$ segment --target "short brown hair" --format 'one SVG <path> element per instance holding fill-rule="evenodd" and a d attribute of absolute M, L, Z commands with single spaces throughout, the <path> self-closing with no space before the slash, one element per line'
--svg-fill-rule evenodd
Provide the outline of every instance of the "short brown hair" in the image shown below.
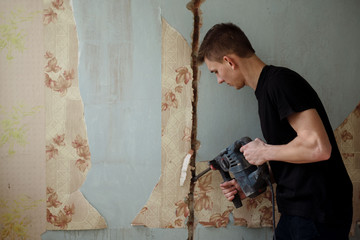
<path fill-rule="evenodd" d="M 240 57 L 246 57 L 250 56 L 255 53 L 255 51 L 247 37 L 241 29 L 237 26 L 231 23 L 221 23 L 215 25 L 207 32 L 199 49 L 197 60 L 199 64 L 202 64 L 206 58 L 212 61 L 222 62 L 222 57 L 228 54 L 234 53 Z"/>

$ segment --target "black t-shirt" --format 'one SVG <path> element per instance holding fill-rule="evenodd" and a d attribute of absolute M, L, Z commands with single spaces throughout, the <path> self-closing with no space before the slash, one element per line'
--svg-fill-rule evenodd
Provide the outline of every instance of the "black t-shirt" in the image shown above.
<path fill-rule="evenodd" d="M 319 162 L 303 164 L 295 164 L 277 161 L 270 161 L 270 163 L 277 186 L 277 202 L 278 208 L 281 213 L 313 218 L 315 221 L 333 223 L 351 221 L 352 215 L 352 184 L 348 175 L 340 154 L 333 131 L 324 108 L 317 94 L 307 81 L 294 71 L 281 67 L 269 66 L 265 66 L 261 73 L 255 93 L 258 100 L 258 108 L 263 135 L 268 144 L 277 145 L 286 144 L 298 136 L 287 120 L 288 115 L 310 109 L 316 109 L 323 122 L 332 146 L 332 152 L 329 160 Z"/>

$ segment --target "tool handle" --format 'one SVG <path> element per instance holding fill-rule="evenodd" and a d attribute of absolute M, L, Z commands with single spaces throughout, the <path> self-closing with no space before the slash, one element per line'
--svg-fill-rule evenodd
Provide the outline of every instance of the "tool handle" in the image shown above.
<path fill-rule="evenodd" d="M 234 196 L 234 199 L 232 201 L 235 207 L 238 208 L 242 206 L 242 202 L 239 194 L 237 192 Z M 222 176 L 224 181 L 231 181 L 232 179 L 229 173 L 224 171 L 220 168 L 221 169 L 218 169 Z"/>
<path fill-rule="evenodd" d="M 232 151 L 238 153 L 240 153 L 240 148 L 248 143 L 252 141 L 251 138 L 247 137 L 245 137 L 241 138 L 242 139 L 236 141 L 233 145 L 233 147 Z"/>
<path fill-rule="evenodd" d="M 242 207 L 242 202 L 239 194 L 237 192 L 234 196 L 234 199 L 232 201 L 235 207 L 237 208 Z"/>

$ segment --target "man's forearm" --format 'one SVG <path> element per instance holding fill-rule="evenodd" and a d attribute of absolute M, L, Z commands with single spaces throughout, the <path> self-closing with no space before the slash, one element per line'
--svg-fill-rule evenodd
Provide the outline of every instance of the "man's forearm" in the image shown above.
<path fill-rule="evenodd" d="M 307 136 L 299 137 L 299 136 L 287 144 L 283 145 L 271 145 L 265 144 L 265 147 L 261 150 L 266 162 L 267 161 L 281 161 L 299 164 L 315 162 L 322 161 L 329 159 L 331 152 L 331 145 L 324 140 L 322 140 L 318 137 L 313 134 L 304 134 Z"/>

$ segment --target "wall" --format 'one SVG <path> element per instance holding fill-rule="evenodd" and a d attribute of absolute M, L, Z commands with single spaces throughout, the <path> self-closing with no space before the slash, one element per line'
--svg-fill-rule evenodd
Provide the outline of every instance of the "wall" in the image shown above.
<path fill-rule="evenodd" d="M 107 221 L 108 229 L 92 231 L 48 231 L 41 238 L 45 240 L 59 239 L 187 239 L 187 229 L 150 229 L 142 227 L 131 227 L 130 223 L 145 203 L 160 176 L 161 158 L 161 77 L 161 15 L 190 42 L 192 29 L 192 13 L 185 7 L 188 1 L 171 0 L 163 1 L 124 0 L 120 1 L 74 0 L 73 5 L 79 39 L 80 58 L 79 67 L 80 88 L 85 107 L 85 116 L 92 159 L 92 166 L 82 190 L 85 196 Z M 203 20 L 201 39 L 209 28 L 216 23 L 230 21 L 240 25 L 247 34 L 259 56 L 268 64 L 287 66 L 299 72 L 312 84 L 322 98 L 334 128 L 340 124 L 359 102 L 358 91 L 360 83 L 357 78 L 360 74 L 360 53 L 355 50 L 360 39 L 360 2 L 347 0 L 340 2 L 335 0 L 309 1 L 261 0 L 257 1 L 245 0 L 240 1 L 230 0 L 219 1 L 209 0 L 202 4 Z M 255 97 L 250 89 L 244 89 L 239 92 L 224 86 L 218 86 L 214 77 L 202 65 L 199 89 L 198 116 L 198 138 L 201 143 L 197 161 L 206 160 L 240 136 L 261 137 Z M 248 229 L 231 225 L 226 228 L 217 229 L 198 226 L 195 233 L 195 239 L 253 239 L 272 239 L 271 229 Z"/>

